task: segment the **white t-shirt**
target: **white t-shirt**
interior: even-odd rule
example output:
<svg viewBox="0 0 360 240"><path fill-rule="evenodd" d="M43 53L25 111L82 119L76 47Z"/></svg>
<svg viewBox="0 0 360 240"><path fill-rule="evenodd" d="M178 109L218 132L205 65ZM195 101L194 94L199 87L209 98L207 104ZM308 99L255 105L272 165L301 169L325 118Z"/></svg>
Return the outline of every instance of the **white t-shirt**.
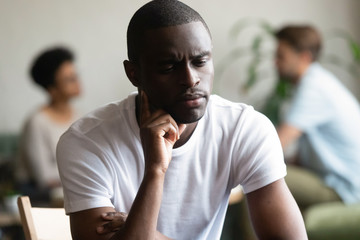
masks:
<svg viewBox="0 0 360 240"><path fill-rule="evenodd" d="M173 150L171 162L166 173L162 200L157 229L168 237L176 239L219 239L221 232L231 189L241 183L246 194L284 177L286 173L281 147L275 129L268 119L251 107L244 104L230 102L217 96L211 96L205 115L200 120L190 139L182 146ZM57 151L59 169L64 189L66 213L70 213L97 207L115 207L116 211L129 212L143 177L144 167L144 159L135 112L135 94L131 94L126 100L110 104L93 112L75 123L60 139Z"/></svg>

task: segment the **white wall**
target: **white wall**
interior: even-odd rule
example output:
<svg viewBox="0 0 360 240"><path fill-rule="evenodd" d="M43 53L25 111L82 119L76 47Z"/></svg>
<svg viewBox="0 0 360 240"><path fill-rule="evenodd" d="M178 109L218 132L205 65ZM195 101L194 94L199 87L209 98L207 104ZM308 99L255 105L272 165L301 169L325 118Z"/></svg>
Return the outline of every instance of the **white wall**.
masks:
<svg viewBox="0 0 360 240"><path fill-rule="evenodd" d="M58 43L67 45L76 51L77 59L77 66L82 79L83 89L83 96L76 101L76 105L82 112L86 112L98 106L127 96L129 92L135 90L126 78L121 62L126 58L126 29L130 18L136 9L147 1L141 0L106 0L102 1L94 0L68 0L60 1L38 0L27 1L23 0L0 0L0 132L18 132L26 115L45 102L45 94L37 87L32 84L28 76L28 69L34 55L44 48ZM277 27L289 22L296 23L312 23L322 31L334 28L342 28L349 32L359 41L360 37L360 13L360 0L305 0L301 1L293 0L255 0L251 1L241 0L183 0L189 5L199 11L207 22L212 32L214 44L214 52L215 64L233 47L228 40L228 33L233 23L242 18L247 17L261 18L266 20ZM265 80L258 84L250 93L239 93L238 89L241 84L237 77L240 73L234 69L226 74L226 80L222 79L221 86L216 92L234 101L243 101L256 105L272 87L273 82ZM358 82L344 82L359 96ZM336 46L346 57L346 49Z"/></svg>

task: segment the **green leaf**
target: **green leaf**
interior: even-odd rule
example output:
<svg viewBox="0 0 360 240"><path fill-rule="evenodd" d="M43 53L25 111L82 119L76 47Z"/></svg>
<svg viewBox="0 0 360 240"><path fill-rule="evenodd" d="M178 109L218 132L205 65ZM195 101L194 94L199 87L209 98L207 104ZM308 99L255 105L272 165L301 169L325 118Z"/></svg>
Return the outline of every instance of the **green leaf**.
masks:
<svg viewBox="0 0 360 240"><path fill-rule="evenodd" d="M251 64L249 67L248 72L248 80L246 82L245 86L245 90L247 90L253 86L256 82L258 79L257 75L256 66L255 64Z"/></svg>
<svg viewBox="0 0 360 240"><path fill-rule="evenodd" d="M349 46L353 55L354 60L359 63L360 63L360 48L359 44L357 44L354 40L350 39L349 40Z"/></svg>
<svg viewBox="0 0 360 240"><path fill-rule="evenodd" d="M272 26L268 23L264 21L263 21L260 26L264 29L266 33L272 36L274 36L275 32L275 31Z"/></svg>
<svg viewBox="0 0 360 240"><path fill-rule="evenodd" d="M253 41L252 44L252 50L255 52L259 52L261 45L263 41L263 39L261 35L257 35Z"/></svg>

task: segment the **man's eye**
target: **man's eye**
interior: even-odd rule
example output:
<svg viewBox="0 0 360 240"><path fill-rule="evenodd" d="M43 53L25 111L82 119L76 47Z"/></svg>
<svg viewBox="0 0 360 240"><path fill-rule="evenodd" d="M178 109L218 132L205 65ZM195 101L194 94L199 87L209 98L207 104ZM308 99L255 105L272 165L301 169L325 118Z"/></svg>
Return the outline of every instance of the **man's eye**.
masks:
<svg viewBox="0 0 360 240"><path fill-rule="evenodd" d="M199 67L203 66L207 63L207 59L197 59L199 60L195 60L193 63L194 65Z"/></svg>
<svg viewBox="0 0 360 240"><path fill-rule="evenodd" d="M168 73L174 70L175 69L175 65L171 64L167 64L169 65L165 65L161 67L160 68L160 72L163 73Z"/></svg>

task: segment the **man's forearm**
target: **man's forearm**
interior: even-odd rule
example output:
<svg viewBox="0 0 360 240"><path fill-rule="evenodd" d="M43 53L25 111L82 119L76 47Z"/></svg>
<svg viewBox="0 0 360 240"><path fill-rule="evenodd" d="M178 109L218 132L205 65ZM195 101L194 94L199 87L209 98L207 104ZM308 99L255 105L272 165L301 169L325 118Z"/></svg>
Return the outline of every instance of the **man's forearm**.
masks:
<svg viewBox="0 0 360 240"><path fill-rule="evenodd" d="M156 231L158 217L162 198L165 173L155 172L146 172L130 211L126 221L123 227L111 238L112 240L125 239L165 239L159 237L166 237Z"/></svg>
<svg viewBox="0 0 360 240"><path fill-rule="evenodd" d="M285 150L290 144L294 142L302 135L302 131L298 129L297 128L287 124L281 124L277 130L278 134L283 150Z"/></svg>

